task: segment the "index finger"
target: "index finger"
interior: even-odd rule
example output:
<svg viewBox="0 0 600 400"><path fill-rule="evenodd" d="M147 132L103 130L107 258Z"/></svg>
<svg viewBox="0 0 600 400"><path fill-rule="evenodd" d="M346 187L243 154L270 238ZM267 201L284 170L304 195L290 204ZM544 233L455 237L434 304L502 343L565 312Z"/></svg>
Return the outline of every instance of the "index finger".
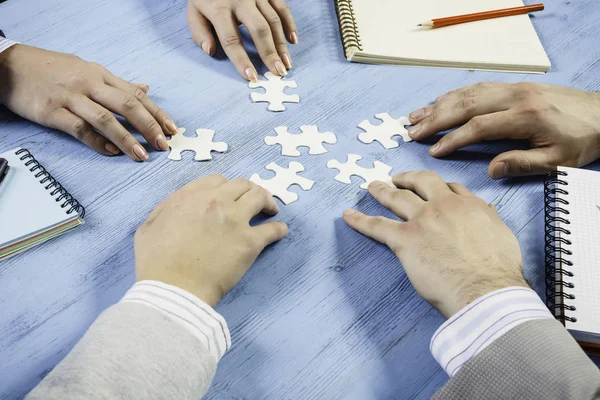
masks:
<svg viewBox="0 0 600 400"><path fill-rule="evenodd" d="M434 104L412 112L409 117L414 126L409 131L409 136L415 140L422 140L434 134L462 125L474 117L500 111L504 111L510 109L510 99L511 95L507 88L502 88L494 84L481 83L451 92L437 99Z"/></svg>
<svg viewBox="0 0 600 400"><path fill-rule="evenodd" d="M256 71L245 50L242 41L238 28L231 10L221 9L218 13L207 16L213 25L223 49L228 57L232 62L240 75L250 81L257 81L258 77Z"/></svg>
<svg viewBox="0 0 600 400"><path fill-rule="evenodd" d="M241 209L243 214L250 219L261 212L271 216L276 215L279 211L279 207L270 192L252 182L252 186L250 190L245 193L237 199L236 203Z"/></svg>
<svg viewBox="0 0 600 400"><path fill-rule="evenodd" d="M413 171L395 175L392 179L393 183L399 188L407 189L412 191L419 195L423 200L431 200L435 198L449 193L453 193L445 181L437 174L432 171Z"/></svg>

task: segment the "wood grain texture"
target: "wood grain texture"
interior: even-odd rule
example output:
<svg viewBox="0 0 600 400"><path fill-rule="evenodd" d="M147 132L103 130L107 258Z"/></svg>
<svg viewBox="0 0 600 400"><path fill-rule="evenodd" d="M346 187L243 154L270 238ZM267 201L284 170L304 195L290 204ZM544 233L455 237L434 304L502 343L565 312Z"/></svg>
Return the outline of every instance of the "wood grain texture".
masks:
<svg viewBox="0 0 600 400"><path fill-rule="evenodd" d="M543 292L543 197L541 177L495 182L487 178L486 166L495 154L522 144L504 142L480 144L439 161L429 156L426 144L408 143L387 152L377 143L366 145L355 139L361 131L356 124L384 111L398 118L455 88L481 81L532 81L568 85L587 90L600 90L600 48L597 44L597 22L600 12L596 0L550 1L545 12L531 18L553 63L552 71L544 76L349 64L343 57L332 1L317 0L289 1L299 27L300 44L292 47L294 67L290 77L298 82L301 101L279 114L266 112L266 104L252 104L249 98L250 91L227 60L208 58L192 43L185 20L185 0L77 0L14 0L0 4L0 26L10 38L41 47L71 53L102 64L124 79L150 84L150 94L182 127L215 129L215 140L228 142L231 150L206 163L192 161L193 154L184 153L182 162L167 161L167 154L150 151L150 162L135 163L124 157L106 159L67 136L28 122L0 110L0 151L26 146L87 208L86 226L0 264L0 399L21 398L66 355L99 313L119 299L134 281L133 234L154 206L174 190L197 177L218 172L231 178L259 172L267 178L264 166L270 162L287 163L291 159L279 156L278 147L264 145L263 138L276 126L285 125L295 129L304 124L317 124L321 131L335 132L339 141L328 154L296 158L307 168L303 175L318 182L309 193L293 188L301 197L276 217L290 224L290 237L267 249L240 284L216 308L228 320L234 346L221 362L208 399L427 399L448 379L428 351L430 336L444 320L416 295L399 264L389 250L348 229L339 217L344 209L353 205L366 213L390 215L359 188L359 178L348 187L332 179L337 171L324 168L330 158L343 159L349 152L363 155L362 166L377 158L399 171L432 168L448 180L461 182L498 209L502 217L517 235L523 249L526 275L539 293Z"/></svg>

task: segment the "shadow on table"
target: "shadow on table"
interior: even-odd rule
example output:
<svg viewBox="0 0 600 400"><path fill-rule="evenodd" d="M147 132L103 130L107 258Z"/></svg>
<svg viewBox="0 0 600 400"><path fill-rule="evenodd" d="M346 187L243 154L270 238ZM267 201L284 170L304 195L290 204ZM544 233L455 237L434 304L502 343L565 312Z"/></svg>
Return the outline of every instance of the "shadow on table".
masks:
<svg viewBox="0 0 600 400"><path fill-rule="evenodd" d="M446 381L446 377L429 352L429 339L442 321L441 316L419 297L413 288L395 255L387 247L361 235L350 228L340 217L335 222L340 288L344 291L348 302L355 311L355 319L347 329L345 335L359 338L360 347L353 350L355 358L365 359L359 371L348 370L354 384L347 389L356 398L428 398ZM358 200L355 208L367 214L398 219L367 194Z"/></svg>

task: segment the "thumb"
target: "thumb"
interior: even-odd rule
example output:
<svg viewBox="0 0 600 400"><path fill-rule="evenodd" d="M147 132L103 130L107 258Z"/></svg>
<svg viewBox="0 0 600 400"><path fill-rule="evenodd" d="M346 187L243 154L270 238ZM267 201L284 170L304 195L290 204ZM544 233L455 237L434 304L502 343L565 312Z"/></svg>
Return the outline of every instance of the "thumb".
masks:
<svg viewBox="0 0 600 400"><path fill-rule="evenodd" d="M555 168L558 164L558 158L551 148L535 148L528 150L516 150L503 153L494 158L490 163L488 169L489 176L493 179L499 179L512 176L518 176L542 174L549 172Z"/></svg>
<svg viewBox="0 0 600 400"><path fill-rule="evenodd" d="M216 50L216 42L212 30L211 24L206 17L189 2L188 4L187 17L187 21L191 31L191 36L194 41L207 55L212 56Z"/></svg>

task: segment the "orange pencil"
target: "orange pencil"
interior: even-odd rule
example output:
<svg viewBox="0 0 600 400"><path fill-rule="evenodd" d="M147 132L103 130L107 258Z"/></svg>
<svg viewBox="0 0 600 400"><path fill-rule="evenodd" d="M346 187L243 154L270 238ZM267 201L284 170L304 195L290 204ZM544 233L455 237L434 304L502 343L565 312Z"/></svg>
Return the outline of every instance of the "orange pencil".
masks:
<svg viewBox="0 0 600 400"><path fill-rule="evenodd" d="M434 28L463 23L488 19L510 16L530 13L531 12L540 11L544 10L544 5L540 3L541 4L536 4L527 6L523 6L505 9L461 15L457 16L434 19L424 22L418 25L419 26Z"/></svg>

